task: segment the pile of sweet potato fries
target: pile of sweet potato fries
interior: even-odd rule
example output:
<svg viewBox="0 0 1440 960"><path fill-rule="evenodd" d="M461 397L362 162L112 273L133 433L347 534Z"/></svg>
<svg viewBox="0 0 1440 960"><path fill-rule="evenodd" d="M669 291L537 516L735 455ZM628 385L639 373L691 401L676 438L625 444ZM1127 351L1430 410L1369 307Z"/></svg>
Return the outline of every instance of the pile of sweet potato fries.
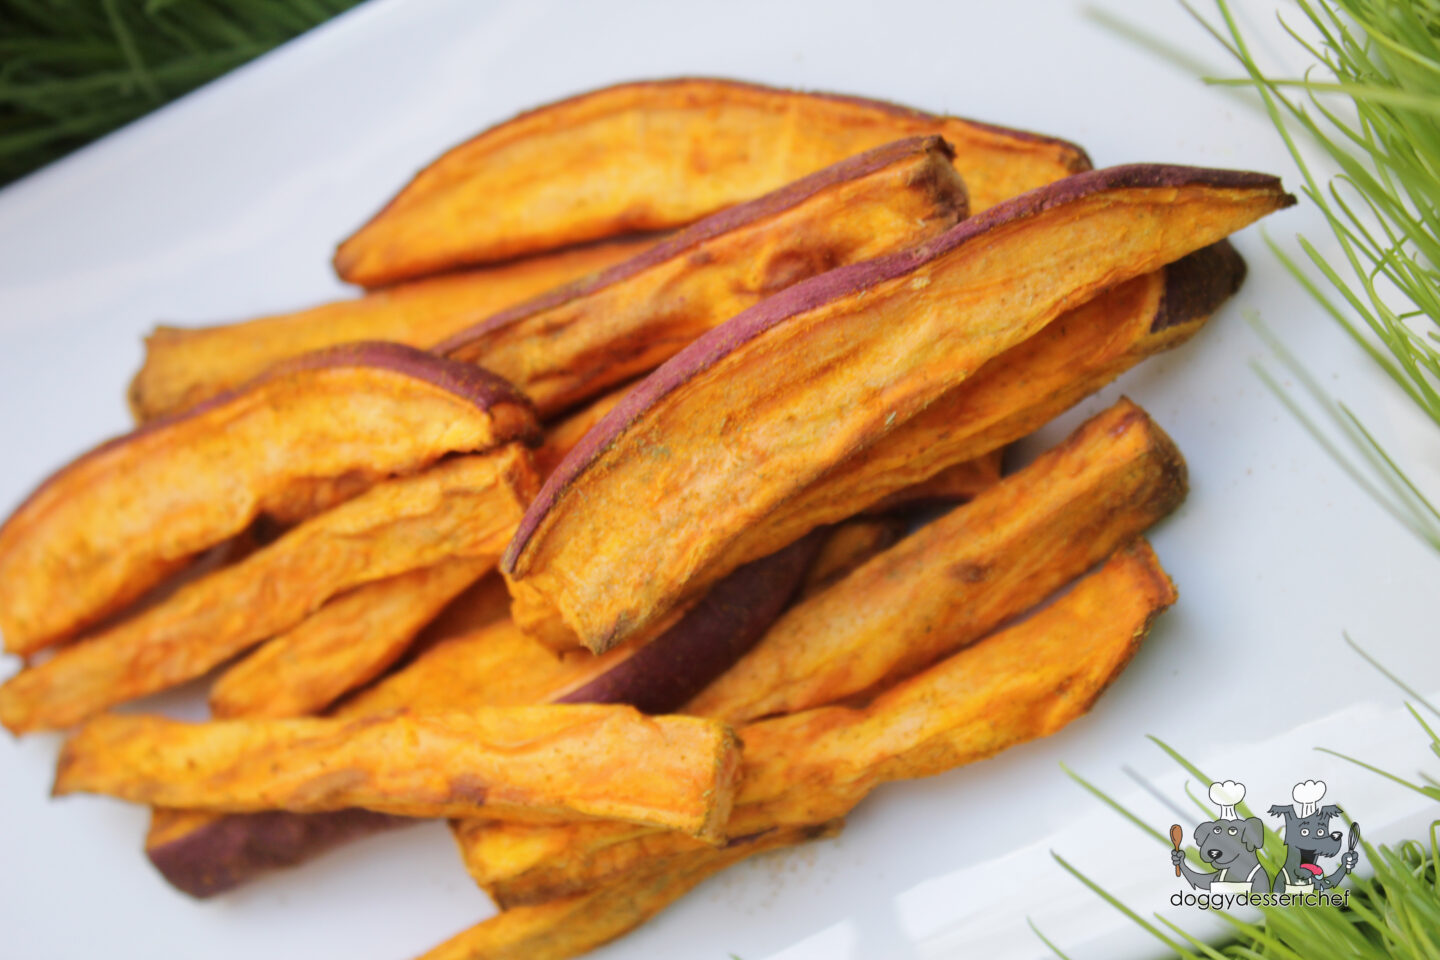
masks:
<svg viewBox="0 0 1440 960"><path fill-rule="evenodd" d="M0 631L26 666L0 687L0 721L14 733L70 728L53 789L104 793L155 808L146 851L175 887L205 897L364 833L419 817L449 817L467 867L502 912L427 953L429 958L569 958L632 929L712 873L755 853L830 835L876 784L939 773L1057 730L1090 708L1177 594L1142 535L1186 496L1186 466L1174 444L1141 408L1123 399L1021 470L1001 476L1002 451L1136 364L1191 337L1242 281L1245 266L1224 238L1293 200L1270 175L1154 164L1092 170L1084 151L1064 141L862 99L696 79L620 85L540 108L490 129L436 159L337 251L335 269L364 295L284 315L152 334L129 400L140 427L79 457L44 483L0 528ZM105 711L216 670L205 724ZM914 505L949 510L917 527Z"/></svg>

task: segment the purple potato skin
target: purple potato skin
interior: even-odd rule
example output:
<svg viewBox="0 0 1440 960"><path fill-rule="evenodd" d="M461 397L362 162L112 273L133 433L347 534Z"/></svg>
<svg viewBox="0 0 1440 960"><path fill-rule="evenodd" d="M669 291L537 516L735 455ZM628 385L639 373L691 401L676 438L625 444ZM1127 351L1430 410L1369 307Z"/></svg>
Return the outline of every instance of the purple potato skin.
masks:
<svg viewBox="0 0 1440 960"><path fill-rule="evenodd" d="M478 324L456 333L431 349L444 356L464 350L469 344L497 330L623 281L684 254L692 248L744 226L778 215L832 186L862 178L912 156L934 151L948 160L953 158L953 148L939 136L916 136L889 143L841 161L751 201L741 203L704 218L624 262L497 313ZM961 207L956 214L961 220L966 215L964 195L955 198Z"/></svg>
<svg viewBox="0 0 1440 960"><path fill-rule="evenodd" d="M169 884L194 898L203 899L225 892L268 870L295 865L351 840L419 820L355 809L313 814L300 814L281 811L225 815L169 843L146 848L148 858Z"/></svg>
<svg viewBox="0 0 1440 960"><path fill-rule="evenodd" d="M613 669L555 702L629 702L647 713L667 713L679 708L750 649L797 594L829 528L819 528L790 546L739 569L713 587L709 594L664 634ZM296 865L356 838L417 821L360 810L348 810L326 813L300 814L281 811L223 816L168 843L147 848L147 856L168 883L194 898L205 899L230 890L269 870Z"/></svg>
<svg viewBox="0 0 1440 960"><path fill-rule="evenodd" d="M1281 190L1279 178L1256 172L1157 164L1134 164L1094 170L1068 177L1001 203L963 221L936 238L902 252L842 267L800 282L759 303L699 337L638 385L577 444L549 477L535 501L530 505L500 564L502 572L514 575L523 552L547 515L582 474L643 415L665 397L743 345L790 318L912 272L987 232L1108 190L1195 186ZM1286 195L1286 206L1293 205L1295 199Z"/></svg>
<svg viewBox="0 0 1440 960"><path fill-rule="evenodd" d="M276 365L267 372L243 385L216 395L188 409L154 419L130 432L103 442L45 480L15 510L12 517L24 511L34 498L81 464L120 448L133 441L224 406L248 391L272 380L303 371L349 368L370 368L391 371L427 382L467 400L483 411L505 404L517 405L533 412L533 406L525 395L502 377L477 366L443 358L403 344L378 341L363 341L328 348L299 356ZM543 439L537 426L520 439L533 446Z"/></svg>
<svg viewBox="0 0 1440 960"><path fill-rule="evenodd" d="M555 700L559 703L628 703L649 714L662 714L676 711L753 647L795 596L829 529L822 526L782 550L741 567L714 585L704 598L664 633L607 672Z"/></svg>
<svg viewBox="0 0 1440 960"><path fill-rule="evenodd" d="M1155 333L1210 315L1242 286L1247 273L1245 261L1228 240L1223 240L1194 252L1167 266L1163 295L1150 330Z"/></svg>

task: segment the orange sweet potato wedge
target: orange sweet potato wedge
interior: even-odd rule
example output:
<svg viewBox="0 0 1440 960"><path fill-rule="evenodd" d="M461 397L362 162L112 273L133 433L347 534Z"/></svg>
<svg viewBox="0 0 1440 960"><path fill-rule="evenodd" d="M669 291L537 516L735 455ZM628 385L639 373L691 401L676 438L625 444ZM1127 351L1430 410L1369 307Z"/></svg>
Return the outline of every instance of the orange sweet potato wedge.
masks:
<svg viewBox="0 0 1440 960"><path fill-rule="evenodd" d="M331 597L360 585L457 558L492 558L499 554L537 484L527 449L511 443L489 453L452 459L416 475L384 481L360 496L302 524L240 562L191 583L161 603L58 652L53 658L19 673L0 686L0 721L14 733L66 727L106 708L189 680L257 643L293 627Z"/></svg>
<svg viewBox="0 0 1440 960"><path fill-rule="evenodd" d="M765 632L799 590L827 532L819 530L787 548L742 568L720 582L702 600L653 641L614 648L601 656L575 650L559 657L527 636L507 619L440 641L405 669L349 699L340 710L346 716L378 715L398 710L428 711L458 709L471 705L519 705L541 703L626 703L653 714L671 713L737 661Z"/></svg>
<svg viewBox="0 0 1440 960"><path fill-rule="evenodd" d="M478 706L534 704L540 702L562 668L558 658L513 628L504 612L509 600L502 585L485 578L445 612L430 629L448 621L461 625L459 631L433 640L414 661L340 703L330 716L351 721L382 717L413 710L424 713L446 712ZM302 863L347 841L414 821L371 811L351 810L304 814L280 811L228 815L157 807L145 843L147 857L170 885L196 898L207 898L232 889L267 871Z"/></svg>
<svg viewBox="0 0 1440 960"><path fill-rule="evenodd" d="M422 632L411 651L410 660L400 668L407 668L432 647L446 639L469 633L497 622L509 619L509 595L502 578L497 572L493 572L461 592ZM393 672L379 682L388 684L394 677Z"/></svg>
<svg viewBox="0 0 1440 960"><path fill-rule="evenodd" d="M844 160L766 195L701 220L625 263L497 314L435 345L436 353L479 364L513 381L546 417L659 365L701 334L779 290L825 271L903 249L942 233L966 215L966 194L944 141L933 137L901 140Z"/></svg>
<svg viewBox="0 0 1440 960"><path fill-rule="evenodd" d="M209 694L211 714L218 718L255 717L300 717L320 712L343 694L376 678L405 652L412 640L451 600L494 567L491 557L454 560L364 585L329 602L292 629L266 642L216 680Z"/></svg>
<svg viewBox="0 0 1440 960"><path fill-rule="evenodd" d="M550 701L633 702L653 712L666 711L682 703L737 659L761 636L799 586L823 531L735 572L665 634L646 646L620 646L598 657L581 650L560 658L522 633L506 618L497 618L497 599L506 600L503 589L485 580L432 625L442 637L425 647L412 663L340 704L334 716L344 719L374 718L402 712L429 713L483 706L527 705ZM146 844L148 857L172 885L196 897L207 897L234 887L266 869L299 863L353 837L397 825L396 817L352 811L318 814L277 813L210 815L186 811L157 810Z"/></svg>
<svg viewBox="0 0 1440 960"><path fill-rule="evenodd" d="M944 473L948 465L966 463L1026 435L1144 359L1185 342L1201 328L1216 308L1240 287L1246 265L1227 241L1221 241L1150 273L1108 289L1090 301L1061 315L1035 336L986 363L972 378L943 395L921 414L830 471L793 496L782 509L739 534L730 548L732 558L744 558L790 541L808 529L878 507L890 497L905 499Z"/></svg>
<svg viewBox="0 0 1440 960"><path fill-rule="evenodd" d="M1000 480L1002 473L1005 449L1000 447L972 459L953 464L922 480L888 495L863 511L868 515L884 515L901 508L928 507L966 502Z"/></svg>
<svg viewBox="0 0 1440 960"><path fill-rule="evenodd" d="M648 717L623 704L475 708L470 711L349 721L312 718L237 720L187 723L154 716L107 714L87 722L64 745L58 764L53 793L103 793L133 802L221 812L280 810L311 812L358 808L411 817L476 816L532 818L562 815L620 819L676 830L712 842L722 841L739 770L739 748L732 732L722 723L689 717Z"/></svg>
<svg viewBox="0 0 1440 960"><path fill-rule="evenodd" d="M522 114L454 148L419 173L384 209L340 246L334 259L338 275L351 282L371 287L472 263L493 262L631 232L671 229L758 196L856 154L905 137L942 136L955 147L957 168L970 186L976 210L1090 167L1082 149L1062 141L861 98L783 90L727 80L697 78L625 84L580 95Z"/></svg>
<svg viewBox="0 0 1440 960"><path fill-rule="evenodd" d="M745 744L741 784L728 827L730 836L762 835L775 829L813 824L844 816L881 782L929 776L988 757L1009 747L1056 732L1086 712L1127 665L1156 617L1176 600L1174 588L1146 542L1137 540L1049 606L883 692L865 707L822 707L747 725L737 730ZM577 822L565 826L479 823L456 834L473 876L506 908L567 896L612 881L646 865L699 847L688 839L628 825Z"/></svg>
<svg viewBox="0 0 1440 960"><path fill-rule="evenodd" d="M699 338L627 394L551 475L501 562L515 598L514 615L525 629L553 647L581 644L596 652L653 629L674 610L744 561L732 546L819 478L912 420L999 355L1041 332L1056 317L1108 288L1163 266L1293 202L1274 177L1243 172L1140 164L1081 174L998 205L910 251L840 269L790 287Z"/></svg>
<svg viewBox="0 0 1440 960"><path fill-rule="evenodd" d="M369 343L336 348L295 359L236 392L220 396L178 418L159 421L94 449L49 478L0 526L0 626L9 652L25 654L66 639L125 606L198 553L241 532L262 513L295 520L386 476L413 472L449 453L485 450L513 439L538 439L538 427L528 402L510 385L483 370L398 345Z"/></svg>
<svg viewBox="0 0 1440 960"><path fill-rule="evenodd" d="M841 523L829 529L803 584L801 597L807 597L823 590L840 580L873 557L894 545L906 533L907 523L901 518L879 516L871 518L860 518Z"/></svg>
<svg viewBox="0 0 1440 960"><path fill-rule="evenodd" d="M191 407L218 393L237 387L290 357L344 343L375 340L400 343L424 349L496 312L556 287L629 259L653 244L659 238L645 237L594 244L481 269L432 277L301 310L233 323L201 327L159 326L146 338L144 363L129 386L129 402L136 420L141 423Z"/></svg>
<svg viewBox="0 0 1440 960"><path fill-rule="evenodd" d="M630 703L649 713L667 713L678 709L755 645L795 596L828 531L818 530L770 556L740 568L718 582L670 628L648 643L617 647L598 657L571 656L576 668L564 686L556 687L543 699L561 703ZM589 663L589 670L581 672L579 665Z"/></svg>
<svg viewBox="0 0 1440 960"><path fill-rule="evenodd" d="M789 609L747 655L690 703L686 711L736 722L809 708L884 687L985 634L1008 619L1022 613L1173 511L1186 495L1186 465L1170 438L1137 406L1125 399L1080 426L1067 440L1010 477L879 554L827 590Z"/></svg>
<svg viewBox="0 0 1440 960"><path fill-rule="evenodd" d="M461 933L424 954L420 960L564 960L581 955L636 928L710 876L750 856L836 835L844 824L836 822L801 828L784 828L756 836L733 839L722 848L702 847L668 860L646 863L610 883L572 896L506 910Z"/></svg>
<svg viewBox="0 0 1440 960"><path fill-rule="evenodd" d="M1144 531L1180 503L1185 489L1183 460L1168 437L1134 404L1124 400L1083 425L1064 443L961 507L876 555L825 590L807 597L783 614L758 645L684 709L688 713L742 722L774 714L800 712L881 688L976 640L1031 608ZM519 864L521 852L560 865L564 850L591 847L596 861L619 855L603 852L636 834L593 826L582 827L583 840L566 840L562 831L519 830L466 823L456 829L463 850L476 849L471 863ZM1150 553L1142 551L1138 558L1111 561L1119 572L1096 581L1100 585L1157 582ZM486 869L486 886L496 887L498 874Z"/></svg>
<svg viewBox="0 0 1440 960"><path fill-rule="evenodd" d="M552 422L546 427L544 441L535 451L535 464L542 477L547 477L591 429L620 402L634 383L621 386L591 402L574 413Z"/></svg>

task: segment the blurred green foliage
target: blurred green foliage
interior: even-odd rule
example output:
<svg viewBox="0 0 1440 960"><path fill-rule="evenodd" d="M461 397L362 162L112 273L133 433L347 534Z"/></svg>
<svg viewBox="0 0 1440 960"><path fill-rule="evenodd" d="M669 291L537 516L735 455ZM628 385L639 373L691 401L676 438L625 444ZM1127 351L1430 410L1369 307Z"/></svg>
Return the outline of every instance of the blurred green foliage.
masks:
<svg viewBox="0 0 1440 960"><path fill-rule="evenodd" d="M0 184L9 182L206 83L356 4L357 0L0 0Z"/></svg>

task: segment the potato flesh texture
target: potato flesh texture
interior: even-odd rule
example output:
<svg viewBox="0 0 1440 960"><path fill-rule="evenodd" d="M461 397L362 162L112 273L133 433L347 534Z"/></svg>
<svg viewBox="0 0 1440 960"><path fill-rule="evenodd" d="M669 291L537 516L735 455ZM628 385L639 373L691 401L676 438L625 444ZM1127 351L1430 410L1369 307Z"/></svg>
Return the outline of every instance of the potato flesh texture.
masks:
<svg viewBox="0 0 1440 960"><path fill-rule="evenodd" d="M1084 713L1127 664L1156 616L1175 601L1175 589L1144 540L1132 543L1050 605L881 693L864 708L824 706L746 725L737 731L745 745L740 788L727 832L733 837L841 818L882 782L933 775L992 755L1016 744L1054 733ZM456 833L471 875L506 909L564 896L622 879L631 872L699 848L692 840L625 825L576 822L563 827L516 824L478 824Z"/></svg>
<svg viewBox="0 0 1440 960"><path fill-rule="evenodd" d="M1105 291L1087 303L1060 316L1037 335L988 362L969 381L943 395L920 415L816 480L765 521L741 533L731 547L725 565L803 531L884 502L887 497L908 497L912 488L922 488L949 464L966 461L1026 436L1145 359L1187 341L1211 316L1207 313L1152 333L1165 289L1165 271L1154 271Z"/></svg>
<svg viewBox="0 0 1440 960"><path fill-rule="evenodd" d="M377 685L389 684L399 674L411 668L439 643L509 619L510 598L502 577L496 571L482 578L463 592L428 625L417 639L411 659L398 670L381 680ZM336 712L344 712L355 698L351 697L340 705Z"/></svg>
<svg viewBox="0 0 1440 960"><path fill-rule="evenodd" d="M391 474L413 471L449 452L482 450L517 433L512 415L530 416L519 409L490 411L420 378L385 369L356 366L299 371L256 386L217 408L135 436L79 461L53 478L0 529L0 626L10 652L27 653L63 639L127 605L193 555L240 532L262 513L295 514L297 500L308 504L329 478L345 477L371 482Z"/></svg>
<svg viewBox="0 0 1440 960"><path fill-rule="evenodd" d="M276 810L312 813L357 807L410 817L478 815L517 817L579 815L635 821L716 841L722 839L735 787L740 748L726 725L691 717L648 717L623 704L477 708L464 712L348 721L310 718L237 720L190 724L152 716L106 715L87 722L65 745L58 766L54 793L99 792L137 803L226 812Z"/></svg>
<svg viewBox="0 0 1440 960"><path fill-rule="evenodd" d="M146 338L146 358L129 389L131 410L139 423L182 410L223 391L240 385L279 362L310 351L342 343L371 340L397 342L424 349L498 311L560 285L626 260L654 244L655 238L647 237L587 246L487 268L429 278L306 309L234 323L196 328L160 327Z"/></svg>
<svg viewBox="0 0 1440 960"><path fill-rule="evenodd" d="M494 567L488 558L479 561L461 560L367 584L330 602L285 634L272 639L217 680L210 693L210 707L215 717L263 716L268 717L301 716L321 711L339 696L375 678L403 653L413 639L457 594ZM532 456L539 476L543 478L596 421L624 396L624 388L600 399L546 431L545 442ZM608 658L594 666L601 672L617 659ZM506 701L518 704L547 699L536 697ZM508 617L508 594L504 594L504 614ZM574 670L557 673L569 680ZM544 675L537 668L524 676ZM493 618L486 603L486 618Z"/></svg>
<svg viewBox="0 0 1440 960"><path fill-rule="evenodd" d="M626 644L598 656L579 650L559 657L522 633L508 618L508 597L497 577L480 584L443 614L429 630L441 637L408 666L344 701L334 713L339 718L379 717L401 711L430 712L465 709L475 706L519 706L553 701L614 669L640 648L640 644ZM331 829L325 815L294 815L282 822L277 814L255 818L242 815L225 816L161 808L155 811L146 843L147 851L170 882L194 896L209 896L246 880L255 870L296 863L352 836L394 824L379 818L356 823L352 817Z"/></svg>
<svg viewBox="0 0 1440 960"><path fill-rule="evenodd" d="M955 553L926 557L936 569L980 571L985 562L994 562L989 577L978 581L961 578L953 609L966 614L971 603L987 604L945 639L958 646L1018 614L1085 569L1167 510L1163 499L1147 508L1142 501L1128 510L1103 512L1107 503L1127 503L1131 494L1148 486L1164 488L1163 479L1174 470L1175 456L1169 442L1131 405L1124 402L1081 429L1053 455L1008 478L986 498L931 525L942 532L937 548L953 544ZM587 838L569 842L560 830L523 830L470 822L457 825L457 836L479 882L492 888L505 878L487 864L536 864L561 858L572 843L602 870L615 858L637 855L623 843L641 833L588 825L575 828ZM757 681L752 675L732 684L733 677L757 657L765 667L768 639L711 687L709 709L735 710L725 696L744 697L755 683L777 683L785 677L781 671ZM820 655L808 697L793 701L790 710L815 707L854 691L832 687L824 668L847 680L847 650L841 650L828 662ZM874 601L868 592L876 580L872 575L865 590L847 590L847 580L840 581L828 595L835 605L824 605L825 595L796 607L771 630L775 632L808 609L832 610L846 606L865 611ZM892 624L892 633L878 637L884 655L898 663L913 655L912 632L928 638L936 625ZM896 574L916 579L926 567L915 563L897 571L888 564L878 568L881 588L896 586L885 579ZM916 589L923 615L939 594L950 599L953 592L927 590L922 582ZM522 880L499 892L503 896L529 899ZM971 526L945 532L941 525L959 518L974 519ZM704 693L686 711L703 714L708 710ZM974 542L982 545L967 556L963 545ZM1020 530L1004 529L1005 521L1019 522ZM893 613L902 603L885 603L886 612ZM1059 529L1043 530L1045 523L1059 523ZM1084 538L1070 539L1079 530L1085 530ZM999 555L982 561L989 549ZM1006 517L1002 508L1008 506L1015 516ZM664 839L649 841L664 846Z"/></svg>
<svg viewBox="0 0 1440 960"><path fill-rule="evenodd" d="M483 626L480 630L442 640L404 670L346 702L340 710L347 716L378 715L397 710L427 711L462 708L467 705L522 705L548 702L566 696L612 671L653 641L638 641L621 645L599 655L576 649L559 655L542 646L507 619ZM767 583L763 589L789 593L789 573L776 571L774 583ZM712 611L715 618L729 618L732 612L722 608ZM706 629L703 625L694 628L681 622L676 629Z"/></svg>
<svg viewBox="0 0 1440 960"><path fill-rule="evenodd" d="M453 340L436 348L452 358L476 363L506 378L527 394L546 417L657 366L702 334L780 289L834 268L880 256L921 243L956 223L965 212L965 187L939 147L912 152L871 173L834 183L788 209L744 224L681 251L644 271L525 317L458 345Z"/></svg>
<svg viewBox="0 0 1440 960"><path fill-rule="evenodd" d="M378 215L338 247L336 271L348 281L371 286L467 263L494 261L633 231L669 229L765 193L855 154L911 135L941 135L956 148L956 165L969 188L974 211L1089 167L1083 153L1073 146L881 105L712 80L696 80L615 87L544 108L490 130L446 153L418 175Z"/></svg>
<svg viewBox="0 0 1440 960"><path fill-rule="evenodd" d="M427 952L420 960L559 960L579 956L638 927L712 875L751 856L838 834L844 824L837 821L814 827L778 830L720 848L693 849L671 859L647 863L614 882L575 895L503 911Z"/></svg>
<svg viewBox="0 0 1440 960"><path fill-rule="evenodd" d="M836 525L829 533L807 575L801 594L802 598L815 594L841 580L855 569L876 555L894 545L906 533L907 523L899 518L857 519Z"/></svg>
<svg viewBox="0 0 1440 960"><path fill-rule="evenodd" d="M261 716L301 716L321 710L339 695L374 678L398 657L413 638L454 596L494 566L490 561L458 561L363 586L325 606L284 636L273 639L218 680L209 697L213 714L218 717ZM532 455L541 479L600 417L623 397L623 390L606 396L547 431L545 443ZM508 594L504 594L505 612L508 616Z"/></svg>
<svg viewBox="0 0 1440 960"><path fill-rule="evenodd" d="M710 876L750 856L837 834L844 824L833 822L813 827L782 829L717 848L707 847L691 850L668 861L646 863L615 882L580 894L535 905L507 909L426 952L420 960L564 960L581 955L636 928Z"/></svg>
<svg viewBox="0 0 1440 960"><path fill-rule="evenodd" d="M563 670L562 661L519 631L508 621L508 596L497 574L481 581L444 613L430 629L456 628L423 651L414 662L345 700L334 710L333 717L353 720L380 717L402 711L445 712L484 706L538 704ZM403 821L374 816L360 823L329 829L338 814L225 815L160 807L153 810L145 849L169 882L193 896L206 897L238 885L260 870L297 863L355 835L362 835Z"/></svg>
<svg viewBox="0 0 1440 960"><path fill-rule="evenodd" d="M759 525L818 477L907 422L998 354L1032 336L1063 311L1091 299L1102 289L1163 266L1244 226L1283 203L1272 192L1188 184L1181 187L1107 189L994 229L915 270L793 317L730 352L656 402L561 494L517 556L510 579L517 622L552 646L578 642L596 651L643 631L685 599L739 565L728 547L741 532ZM724 456L717 454L715 438L724 438Z"/></svg>
<svg viewBox="0 0 1440 960"><path fill-rule="evenodd" d="M458 594L494 568L490 558L451 561L366 584L332 600L290 630L270 640L225 672L212 686L209 697L212 716L219 718L252 717L297 717L317 713L345 693L372 680L398 659L418 633Z"/></svg>
<svg viewBox="0 0 1440 960"><path fill-rule="evenodd" d="M974 458L945 467L929 477L887 496L863 511L868 515L882 515L901 508L948 503L952 504L966 502L996 483L1001 478L1005 450L1001 447ZM1052 323L1058 323L1066 318L1062 317Z"/></svg>
<svg viewBox="0 0 1440 960"><path fill-rule="evenodd" d="M622 400L630 388L628 384L619 387L591 402L578 411L552 423L546 430L544 443L535 451L536 468L542 478L549 475L591 428Z"/></svg>
<svg viewBox="0 0 1440 960"><path fill-rule="evenodd" d="M976 641L1004 621L1028 609L1170 513L1185 497L1185 463L1171 440L1135 405L1125 399L1085 423L1063 443L1020 471L870 560L830 589L787 611L747 655L690 703L685 711L737 722L793 712L870 691L920 669L959 646Z"/></svg>
<svg viewBox="0 0 1440 960"><path fill-rule="evenodd" d="M537 484L526 449L512 443L488 454L454 459L418 475L382 482L362 496L297 527L267 547L184 588L160 604L57 653L56 657L16 675L0 687L0 720L15 733L65 727L103 709L193 679L229 657L296 624L331 597L359 585L456 558L494 558L502 551Z"/></svg>

